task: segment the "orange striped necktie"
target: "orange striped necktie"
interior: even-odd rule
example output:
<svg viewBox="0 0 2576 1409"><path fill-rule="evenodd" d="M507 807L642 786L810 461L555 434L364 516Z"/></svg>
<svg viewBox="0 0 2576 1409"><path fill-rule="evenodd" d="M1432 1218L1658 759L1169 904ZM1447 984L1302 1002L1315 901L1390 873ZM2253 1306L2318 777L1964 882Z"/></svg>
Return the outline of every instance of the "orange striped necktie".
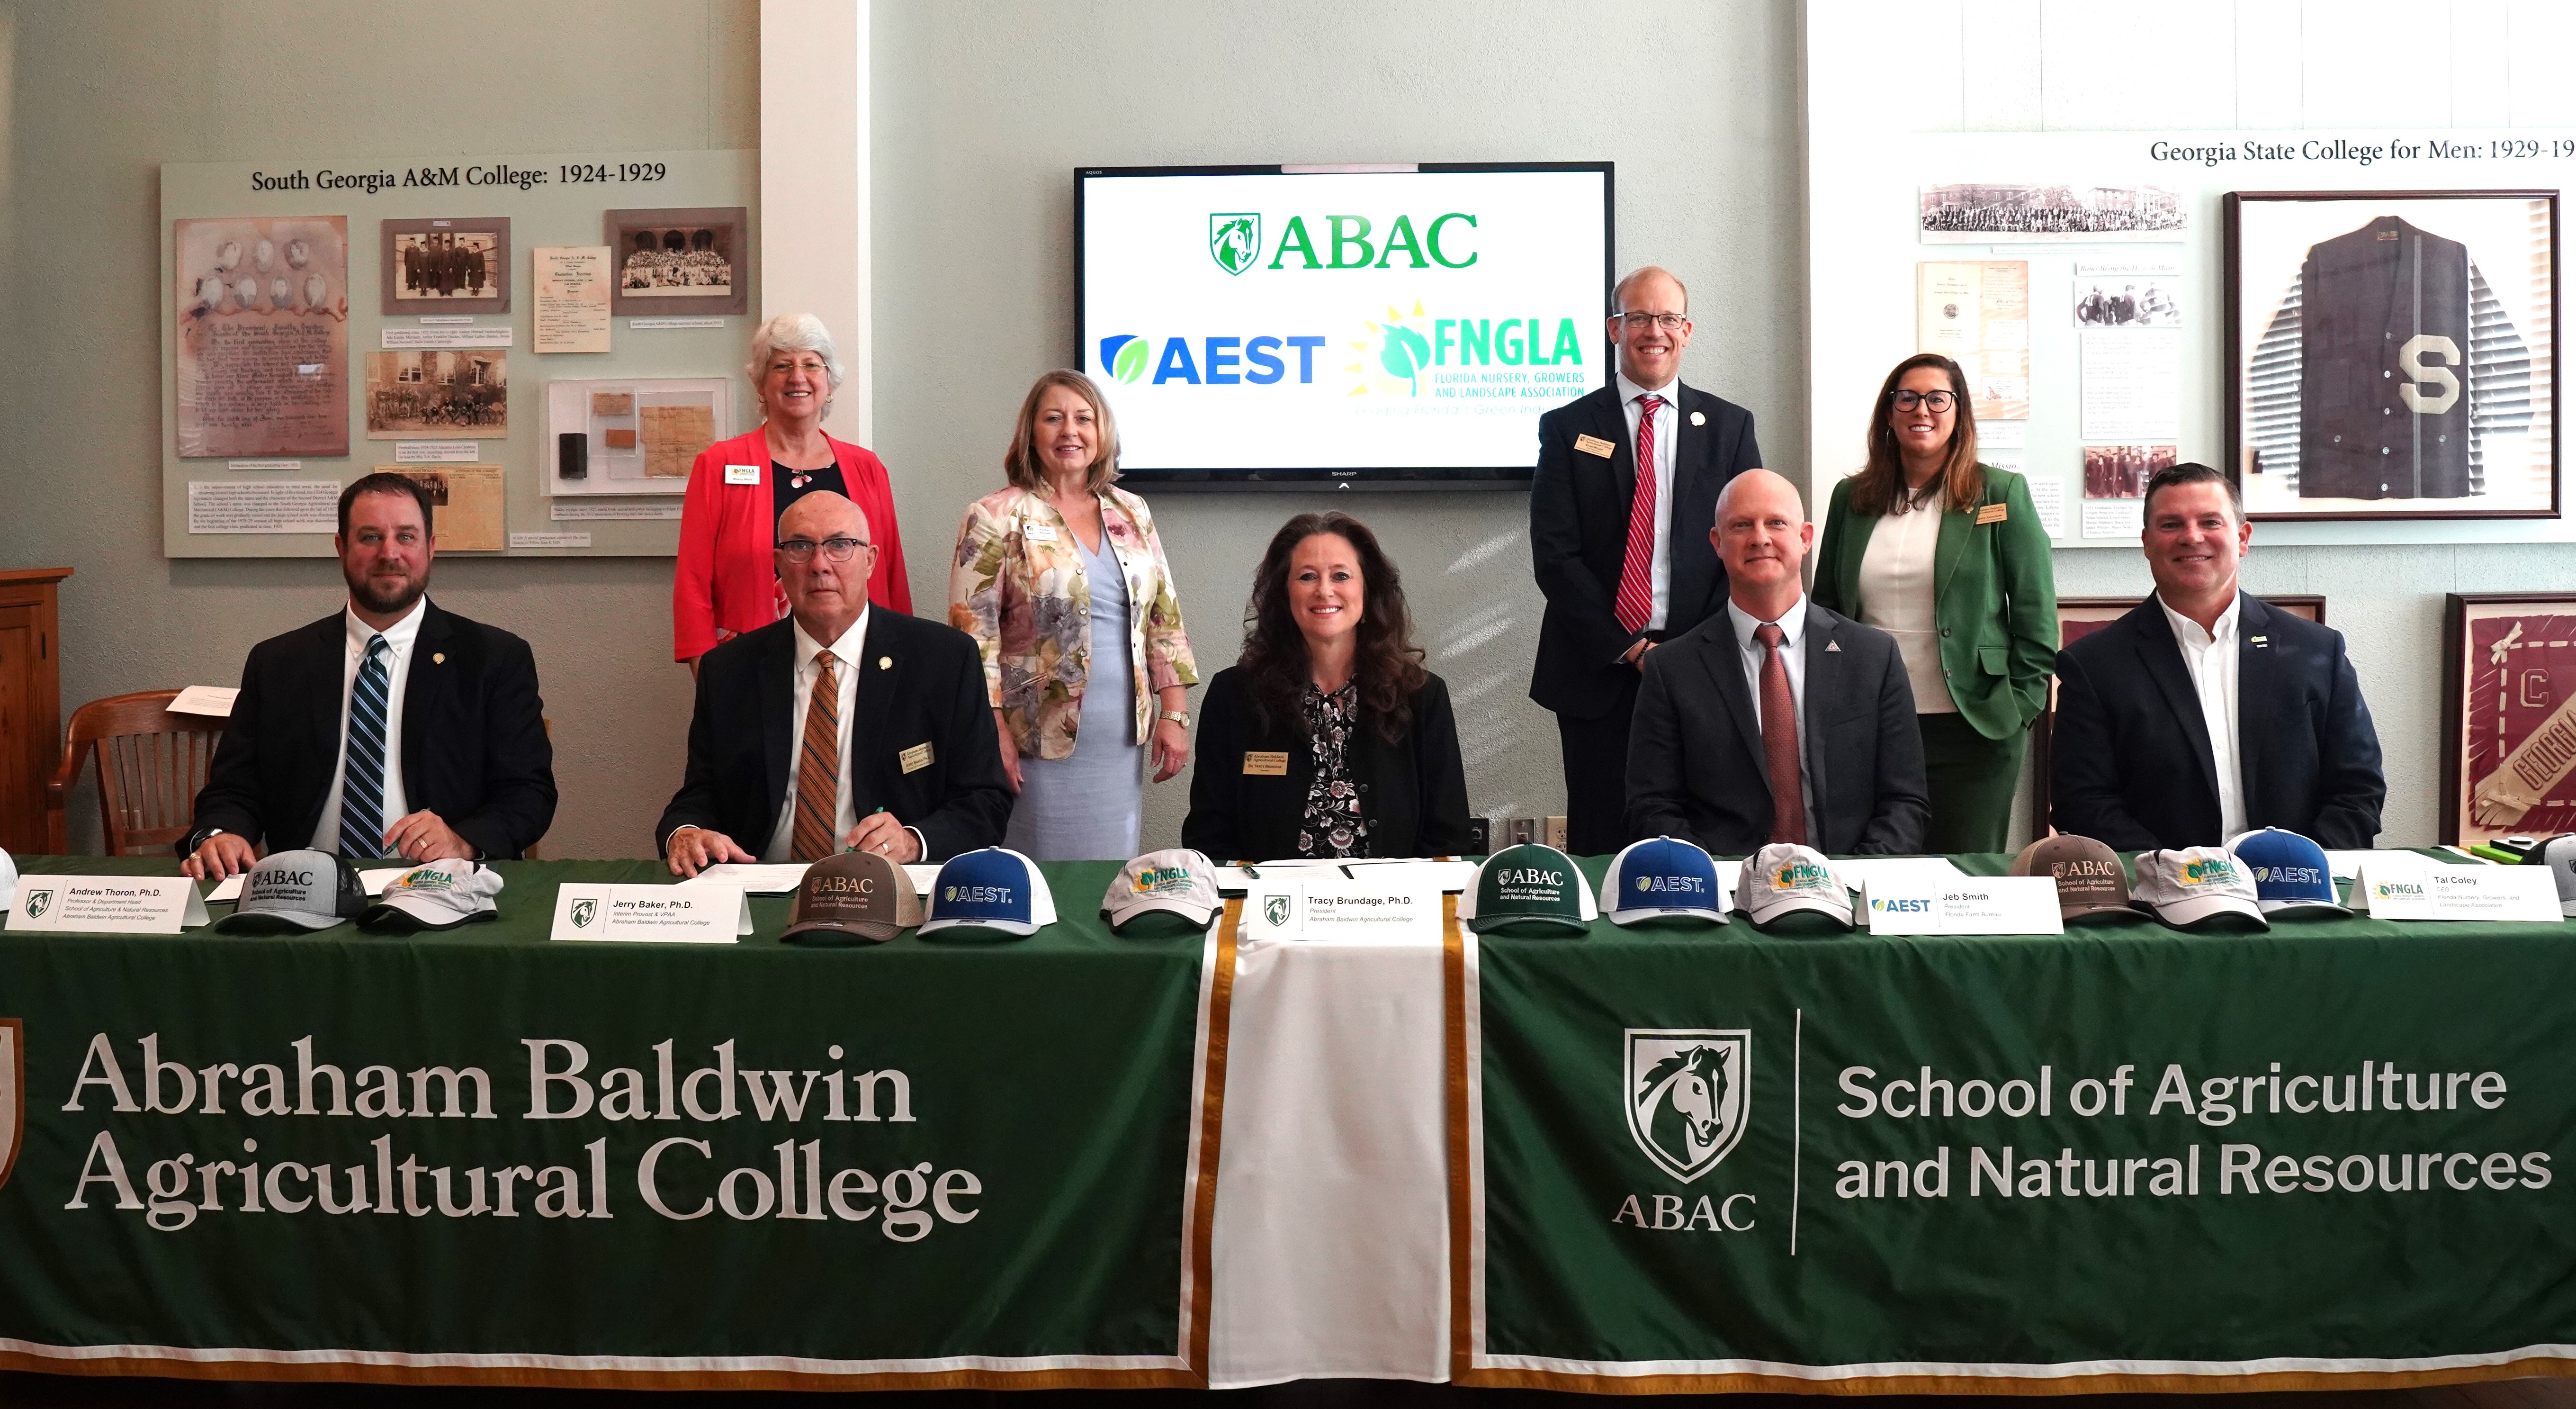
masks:
<svg viewBox="0 0 2576 1409"><path fill-rule="evenodd" d="M796 797L792 836L792 860L809 862L819 860L836 851L837 796L841 763L838 730L838 697L836 659L830 651L821 651L815 658L817 672L805 721L796 778Z"/></svg>

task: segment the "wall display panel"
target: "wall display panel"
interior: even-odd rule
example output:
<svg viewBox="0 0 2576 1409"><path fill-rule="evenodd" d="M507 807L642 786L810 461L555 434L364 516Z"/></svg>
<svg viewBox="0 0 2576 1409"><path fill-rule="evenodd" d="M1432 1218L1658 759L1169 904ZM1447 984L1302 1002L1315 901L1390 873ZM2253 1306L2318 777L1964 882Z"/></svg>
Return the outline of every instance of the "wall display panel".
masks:
<svg viewBox="0 0 2576 1409"><path fill-rule="evenodd" d="M2440 841L2456 845L2490 842L2500 837L2576 831L2576 593L2447 594L2443 650L2443 736Z"/></svg>
<svg viewBox="0 0 2576 1409"><path fill-rule="evenodd" d="M699 450L735 434L728 416L731 383L721 378L629 380L560 380L547 386L542 437L547 493L563 497L669 495L681 488Z"/></svg>
<svg viewBox="0 0 2576 1409"><path fill-rule="evenodd" d="M385 461L441 479L458 533L442 533L441 551L544 555L669 555L677 549L679 496L696 449L673 438L720 438L757 417L741 368L756 302L756 151L718 150L458 158L424 156L166 165L161 170L163 302L163 542L168 557L317 557L330 555L329 495ZM681 226L690 292L611 317L597 293L558 286L555 300L583 326L538 341L531 297L517 295L538 246L597 248L603 229L654 216L657 253ZM569 376L694 387L687 403L636 418L634 452L641 488L604 502L597 484L552 494L556 453L540 388ZM713 283L705 259L688 262L701 228L726 267ZM584 279L624 272L614 257ZM648 448L664 474L643 475Z"/></svg>
<svg viewBox="0 0 2576 1409"><path fill-rule="evenodd" d="M2555 386L2554 214L2527 203L2561 186L2576 160L2576 130L2461 131L2442 137L2392 132L1912 132L1905 138L1906 161L1889 162L1883 143L1820 130L1811 145L1809 192L1811 427L1817 495L1862 463L1865 413L1888 368L1918 349L1924 266L2017 260L2029 266L2029 416L2023 442L2009 452L2040 498L2053 491L2069 502L2056 545L2136 552L2137 500L2107 488L2125 485L2125 467L2175 460L2230 465L2228 412L2236 397L2225 242L2230 192L2408 192L2451 203L2519 192L2523 237L2499 245L2491 233L2470 232L2500 251L2477 269L2529 355L2531 387ZM2530 394L2529 418L2493 426L2496 448L2519 456L2507 495L2455 496L2424 518L2370 510L2355 518L2267 517L2256 537L2262 545L2576 542L2556 440L2554 394ZM2270 318L2312 244L2362 225L2360 215L2298 241L2260 313ZM2258 514L2268 496L2296 503L2295 488L2248 478ZM2516 517L2488 517L2505 498ZM2065 229L2090 222L2131 228ZM2249 351L2266 329L2247 328Z"/></svg>

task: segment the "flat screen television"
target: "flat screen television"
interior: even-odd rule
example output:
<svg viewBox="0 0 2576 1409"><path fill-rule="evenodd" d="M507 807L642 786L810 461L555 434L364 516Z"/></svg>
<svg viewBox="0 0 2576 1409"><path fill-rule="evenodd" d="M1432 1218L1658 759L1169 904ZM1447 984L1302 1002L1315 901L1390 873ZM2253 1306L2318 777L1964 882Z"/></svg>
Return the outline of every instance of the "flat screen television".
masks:
<svg viewBox="0 0 2576 1409"><path fill-rule="evenodd" d="M1104 389L1117 425L1123 474L1139 484L1189 487L1437 486L1526 482L1535 462L1539 414L1607 384L1611 365L1604 317L1613 276L1613 164L1599 163L1467 163L1328 168L1273 166L1079 168L1076 173L1076 320L1082 369Z"/></svg>

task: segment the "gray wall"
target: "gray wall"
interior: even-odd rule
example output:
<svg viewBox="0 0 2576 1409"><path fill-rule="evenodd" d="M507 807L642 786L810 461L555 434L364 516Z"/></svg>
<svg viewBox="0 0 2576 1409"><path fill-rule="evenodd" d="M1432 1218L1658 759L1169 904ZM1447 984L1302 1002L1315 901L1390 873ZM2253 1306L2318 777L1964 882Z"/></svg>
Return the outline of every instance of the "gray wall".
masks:
<svg viewBox="0 0 2576 1409"><path fill-rule="evenodd" d="M1476 4L1295 3L877 3L872 33L877 448L892 470L917 602L945 600L943 556L965 504L1001 484L999 462L1020 395L1036 372L1073 363L1071 171L1079 164L1611 159L1617 163L1617 250L1622 263L1666 263L1689 282L1697 330L1683 376L1753 410L1770 464L1804 467L1804 354L1795 7L1482 0ZM1472 807L1487 816L1561 811L1562 787L1553 719L1524 698L1542 602L1530 580L1523 493L1364 494L1328 496L1372 525L1402 568L1424 646L1457 697ZM1233 661L1253 563L1285 517L1326 504L1325 494L1165 494L1154 499L1203 675ZM1147 843L1176 841L1186 778L1150 791ZM1652 62L1570 57L1622 53L1653 32Z"/></svg>
<svg viewBox="0 0 2576 1409"><path fill-rule="evenodd" d="M0 339L0 418L9 455L0 468L0 565L73 565L62 606L64 705L133 689L234 681L251 643L335 609L343 593L333 561L163 560L159 506L158 170L160 164L416 152L419 156L758 146L758 49L755 0L443 0L442 4L225 0L82 0L10 5L5 254L10 320ZM526 635L540 659L564 802L546 849L558 857L650 854L649 828L676 783L689 703L686 672L667 660L669 560L449 560L436 566L433 593L447 607ZM86 788L74 812L74 849L97 850L97 808ZM434 18L438 43L418 44L425 16Z"/></svg>

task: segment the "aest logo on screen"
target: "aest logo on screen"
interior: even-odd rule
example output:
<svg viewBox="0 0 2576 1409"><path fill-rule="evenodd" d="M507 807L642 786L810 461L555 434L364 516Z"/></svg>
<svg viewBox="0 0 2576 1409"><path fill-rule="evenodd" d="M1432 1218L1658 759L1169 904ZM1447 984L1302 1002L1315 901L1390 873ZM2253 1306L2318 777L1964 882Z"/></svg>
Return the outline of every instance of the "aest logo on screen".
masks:
<svg viewBox="0 0 2576 1409"><path fill-rule="evenodd" d="M1481 252L1466 247L1478 223L1477 214L1447 211L1418 223L1411 214L1399 214L1382 230L1365 214L1322 215L1312 230L1303 214L1288 218L1269 264L1262 266L1263 218L1260 212L1220 212L1208 214L1207 241L1210 255L1223 272L1237 277L1255 268L1330 271L1443 268L1464 270L1477 264Z"/></svg>

